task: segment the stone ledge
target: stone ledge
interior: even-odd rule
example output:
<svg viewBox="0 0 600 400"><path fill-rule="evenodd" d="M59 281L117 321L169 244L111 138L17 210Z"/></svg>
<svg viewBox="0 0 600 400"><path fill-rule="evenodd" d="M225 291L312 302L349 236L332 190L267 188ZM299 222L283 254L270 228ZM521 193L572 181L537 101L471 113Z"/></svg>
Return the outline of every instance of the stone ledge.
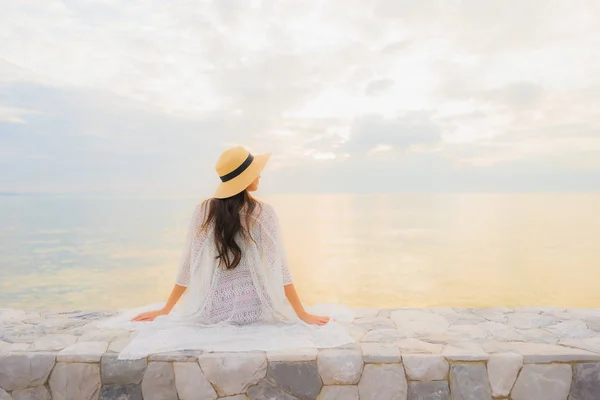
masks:
<svg viewBox="0 0 600 400"><path fill-rule="evenodd" d="M71 313L0 310L0 400L67 398L80 399L265 399L435 399L600 400L600 323L600 310L547 308L533 309L447 309L389 310L367 309L357 310L357 318L348 326L358 338L358 344L335 349L295 349L275 352L229 353L208 353L195 350L156 354L137 361L118 361L116 353L126 345L131 335L125 331L106 331L95 329L93 322L108 315L101 312Z"/></svg>

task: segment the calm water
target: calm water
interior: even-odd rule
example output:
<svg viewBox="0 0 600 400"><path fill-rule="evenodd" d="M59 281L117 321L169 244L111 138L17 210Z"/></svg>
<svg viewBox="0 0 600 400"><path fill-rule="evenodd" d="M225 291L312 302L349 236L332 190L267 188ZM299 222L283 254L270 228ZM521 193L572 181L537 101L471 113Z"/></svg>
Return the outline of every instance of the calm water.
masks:
<svg viewBox="0 0 600 400"><path fill-rule="evenodd" d="M600 307L600 194L444 194L440 195L328 195L272 196L265 199L275 206L280 216L292 271L302 299L308 304L335 302L355 306L395 307L533 305L581 306ZM197 199L62 198L58 197L0 197L0 307L37 308L116 308L137 306L166 299L172 286L188 221Z"/></svg>

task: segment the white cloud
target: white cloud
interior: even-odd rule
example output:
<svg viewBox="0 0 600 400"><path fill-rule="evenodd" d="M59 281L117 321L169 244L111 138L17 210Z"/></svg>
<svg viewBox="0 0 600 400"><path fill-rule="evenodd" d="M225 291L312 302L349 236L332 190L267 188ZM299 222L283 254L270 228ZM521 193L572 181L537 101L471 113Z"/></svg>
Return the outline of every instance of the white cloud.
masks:
<svg viewBox="0 0 600 400"><path fill-rule="evenodd" d="M25 120L21 117L29 113L27 110L17 108L5 107L0 106L0 122L21 123L25 123Z"/></svg>
<svg viewBox="0 0 600 400"><path fill-rule="evenodd" d="M207 161L211 153L233 143L274 153L271 166L282 171L306 167L306 163L327 160L338 169L345 163L401 163L420 157L425 166L436 164L489 171L494 167L510 169L530 160L551 171L558 164L570 173L597 168L596 159L600 159L600 54L595 50L600 39L598 2L549 0L541 7L538 1L470 0L460 2L391 0L361 1L188 1L156 2L152 1L0 0L0 141L20 154L41 136L77 138L72 144L98 154L145 155L184 154L196 147ZM50 156L54 145L48 142Z"/></svg>

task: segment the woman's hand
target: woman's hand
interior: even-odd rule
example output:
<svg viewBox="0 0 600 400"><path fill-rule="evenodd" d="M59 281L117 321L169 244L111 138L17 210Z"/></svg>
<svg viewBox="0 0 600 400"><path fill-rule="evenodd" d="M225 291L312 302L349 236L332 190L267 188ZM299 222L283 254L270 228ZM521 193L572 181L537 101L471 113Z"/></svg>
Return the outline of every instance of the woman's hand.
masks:
<svg viewBox="0 0 600 400"><path fill-rule="evenodd" d="M146 312L139 314L130 320L133 321L140 322L149 321L153 321L156 317L169 314L169 312L163 309L159 309L161 310L155 310Z"/></svg>
<svg viewBox="0 0 600 400"><path fill-rule="evenodd" d="M307 313L303 313L303 314L299 316L301 320L308 324L323 326L327 324L330 320L330 317L318 316Z"/></svg>

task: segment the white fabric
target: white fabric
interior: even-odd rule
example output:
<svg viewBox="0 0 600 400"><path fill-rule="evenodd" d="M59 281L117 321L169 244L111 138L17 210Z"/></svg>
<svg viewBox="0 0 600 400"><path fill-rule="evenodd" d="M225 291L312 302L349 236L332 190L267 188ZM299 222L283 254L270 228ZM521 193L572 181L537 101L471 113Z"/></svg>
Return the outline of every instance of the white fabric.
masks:
<svg viewBox="0 0 600 400"><path fill-rule="evenodd" d="M277 350L308 347L317 348L337 347L354 341L345 329L339 322L350 322L353 317L351 310L335 306L319 306L306 309L310 312L327 315L335 319L323 327L307 324L299 319L285 295L284 286L293 282L283 246L279 222L272 207L263 203L252 212L250 225L251 239L240 236L235 240L242 249L242 257L238 266L232 270L225 270L219 266L215 257L217 253L213 238L214 230L213 223L205 230L200 229L207 213L204 205L196 206L189 228L175 283L188 287L179 304L175 306L169 315L157 317L154 322L129 322L131 318L140 312L162 308L164 303L158 303L134 309L123 310L116 316L99 323L98 327L140 330L138 334L119 355L119 359L138 359L154 353L180 350L231 351ZM246 221L246 214L242 212L242 222Z"/></svg>

